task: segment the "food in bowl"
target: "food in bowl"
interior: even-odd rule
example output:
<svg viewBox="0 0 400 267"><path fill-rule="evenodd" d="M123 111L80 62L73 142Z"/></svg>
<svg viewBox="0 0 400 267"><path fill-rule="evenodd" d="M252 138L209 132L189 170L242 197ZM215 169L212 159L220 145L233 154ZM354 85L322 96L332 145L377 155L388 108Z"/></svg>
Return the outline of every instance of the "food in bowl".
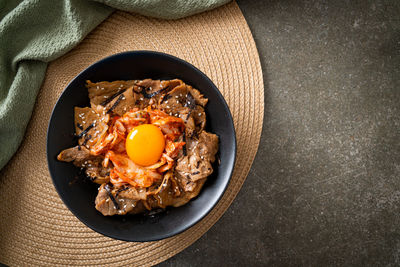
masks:
<svg viewBox="0 0 400 267"><path fill-rule="evenodd" d="M218 136L205 130L206 122L205 106L208 100L197 90L178 79L165 81L147 79L139 80L105 82L87 82L90 103L90 107L75 107L74 112L77 146L63 150L56 158L61 161L71 162L76 166L82 168L92 181L100 185L94 207L105 216L141 213L151 209L182 206L198 195L207 178L213 171L212 164L215 160L218 149Z"/></svg>

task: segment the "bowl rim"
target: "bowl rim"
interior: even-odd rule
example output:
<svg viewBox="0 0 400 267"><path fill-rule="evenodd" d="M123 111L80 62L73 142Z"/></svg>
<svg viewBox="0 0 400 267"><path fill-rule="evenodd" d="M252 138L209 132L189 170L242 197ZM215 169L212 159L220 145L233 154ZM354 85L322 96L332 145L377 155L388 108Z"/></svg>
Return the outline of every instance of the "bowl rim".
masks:
<svg viewBox="0 0 400 267"><path fill-rule="evenodd" d="M47 166L53 185L62 201L69 211L85 225L94 231L103 235L104 236L119 240L131 242L146 242L157 241L175 236L187 230L202 221L215 207L218 204L225 193L231 181L236 161L237 151L237 140L235 127L230 109L225 99L220 91L208 76L199 69L190 63L180 58L163 52L148 50L132 50L110 55L94 62L74 76L65 87L57 99L51 113L47 128L46 137L46 146ZM49 154L49 146L50 148L49 140L50 126L55 118L54 113L62 97L70 87L73 82L86 72L95 67L113 58L134 54L155 55L157 56L166 57L194 70L207 81L221 100L222 104L227 112L227 118L233 130L232 136L233 138L232 142L233 156L232 163L228 166L229 176L221 191L221 192L212 205L196 220L185 225L182 229L161 234L153 238L141 239L127 239L99 230L90 224L85 220L73 209L68 205L65 199L66 196L60 192L60 190L56 185L56 179L50 167L50 161L52 160Z"/></svg>

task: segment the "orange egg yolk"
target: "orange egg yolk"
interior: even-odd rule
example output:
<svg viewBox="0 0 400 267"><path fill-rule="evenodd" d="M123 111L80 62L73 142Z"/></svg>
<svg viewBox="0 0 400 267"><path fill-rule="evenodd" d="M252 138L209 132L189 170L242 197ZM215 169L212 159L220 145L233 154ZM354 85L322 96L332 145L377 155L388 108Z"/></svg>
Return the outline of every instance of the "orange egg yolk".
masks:
<svg viewBox="0 0 400 267"><path fill-rule="evenodd" d="M154 164L158 162L164 150L165 146L165 139L161 130L157 126L150 124L142 124L132 129L129 133L126 140L126 150L129 157L133 162L139 165L144 166L149 166Z"/></svg>

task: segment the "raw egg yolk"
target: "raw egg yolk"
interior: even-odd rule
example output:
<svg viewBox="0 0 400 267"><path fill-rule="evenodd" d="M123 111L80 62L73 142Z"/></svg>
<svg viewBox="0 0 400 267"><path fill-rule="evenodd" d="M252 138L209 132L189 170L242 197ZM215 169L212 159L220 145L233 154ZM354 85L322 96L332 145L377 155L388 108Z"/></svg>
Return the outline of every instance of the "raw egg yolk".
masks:
<svg viewBox="0 0 400 267"><path fill-rule="evenodd" d="M129 157L133 162L139 165L144 166L149 166L157 163L161 156L164 150L165 146L165 139L161 130L157 126L150 124L142 124L132 129L129 133L126 140L126 150Z"/></svg>

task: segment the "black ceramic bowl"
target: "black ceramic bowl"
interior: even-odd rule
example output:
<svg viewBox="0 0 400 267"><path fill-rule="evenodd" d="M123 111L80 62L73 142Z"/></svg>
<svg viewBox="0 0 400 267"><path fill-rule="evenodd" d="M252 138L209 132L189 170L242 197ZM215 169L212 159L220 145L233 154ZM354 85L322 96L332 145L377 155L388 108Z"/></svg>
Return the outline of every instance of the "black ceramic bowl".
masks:
<svg viewBox="0 0 400 267"><path fill-rule="evenodd" d="M153 241L173 236L187 229L197 223L214 207L225 191L231 176L235 160L236 148L236 138L232 118L226 102L220 92L208 77L192 65L178 58L163 53L148 51L134 51L114 55L106 58L88 67L70 82L60 97L54 108L48 128L47 141L47 154L49 170L55 187L61 198L74 215L90 228L106 236L127 241ZM183 206L176 208L168 208L164 211L153 215L130 215L106 217L95 209L94 204L98 186L81 177L78 168L71 163L60 162L55 158L62 150L77 145L73 137L74 129L74 117L73 110L75 106L89 106L88 94L85 85L87 79L94 82L105 81L141 79L147 78L159 79L171 79L178 78L198 89L209 99L206 109L207 119L207 130L218 135L220 139L220 146L219 150L220 164L216 163L214 167L214 172L208 179L198 197Z"/></svg>

